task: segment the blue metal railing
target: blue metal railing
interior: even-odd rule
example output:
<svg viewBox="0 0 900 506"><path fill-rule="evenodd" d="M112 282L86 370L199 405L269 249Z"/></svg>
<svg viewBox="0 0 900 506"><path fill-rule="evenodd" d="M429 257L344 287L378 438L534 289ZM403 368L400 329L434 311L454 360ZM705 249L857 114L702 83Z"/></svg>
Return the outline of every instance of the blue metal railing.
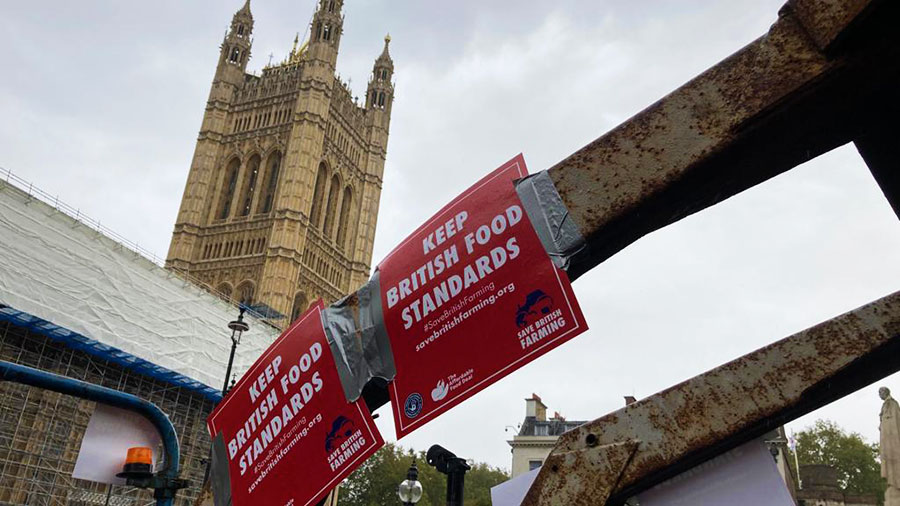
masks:
<svg viewBox="0 0 900 506"><path fill-rule="evenodd" d="M178 477L180 470L180 460L179 445L175 429L166 414L155 405L134 395L55 374L16 364L0 361L0 381L9 381L49 390L135 412L141 415L152 423L160 435L164 449L164 464L161 470L149 479L129 479L127 484L143 488L153 488L157 506L172 506L177 489L186 487L186 482Z"/></svg>

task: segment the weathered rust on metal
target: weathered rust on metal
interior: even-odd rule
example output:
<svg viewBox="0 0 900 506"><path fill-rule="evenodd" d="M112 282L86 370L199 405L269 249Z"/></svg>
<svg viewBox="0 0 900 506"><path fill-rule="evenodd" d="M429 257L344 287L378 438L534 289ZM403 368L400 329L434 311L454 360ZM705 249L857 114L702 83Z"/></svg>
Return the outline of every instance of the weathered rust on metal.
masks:
<svg viewBox="0 0 900 506"><path fill-rule="evenodd" d="M854 23L861 23L865 21L865 15L873 10L877 3L870 0L788 0L787 7L794 13L809 35L823 52L831 52L849 32Z"/></svg>
<svg viewBox="0 0 900 506"><path fill-rule="evenodd" d="M543 466L523 505L588 505L619 504L631 495L762 434L786 422L835 400L900 369L900 291L877 301L765 347L563 434Z"/></svg>
<svg viewBox="0 0 900 506"><path fill-rule="evenodd" d="M854 139L865 120L860 111L870 110L887 93L894 97L900 87L898 48L898 3L873 0L795 0L784 7L768 33L549 169L549 174L588 246L586 253L576 258L569 272L574 279L644 235L716 203ZM843 53L826 55L817 41L833 40L843 35L856 44ZM852 15L865 13L864 23Z"/></svg>

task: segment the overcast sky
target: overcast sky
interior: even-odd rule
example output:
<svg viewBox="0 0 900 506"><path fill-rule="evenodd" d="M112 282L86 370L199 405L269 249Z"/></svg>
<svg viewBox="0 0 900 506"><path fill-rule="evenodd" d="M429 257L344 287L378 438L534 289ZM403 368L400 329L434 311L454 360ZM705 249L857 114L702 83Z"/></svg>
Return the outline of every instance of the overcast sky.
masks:
<svg viewBox="0 0 900 506"><path fill-rule="evenodd" d="M571 420L593 419L622 406L624 394L643 397L803 329L897 290L900 277L900 225L856 151L848 145L637 242L578 280L574 286L591 330L506 378L401 441L420 450L438 442L462 456L509 469L510 455L504 426L516 426L524 418L524 398L534 392ZM350 0L337 70L359 96L389 31L397 83L375 252L376 261L462 189L521 151L533 172L545 169L767 31L782 2L777 0L679 1L582 0L536 1L490 1ZM0 84L0 164L164 258L181 197L224 30L244 0L126 2L114 1L1 2L0 36L5 68ZM254 0L253 71L289 52L295 33L307 30L315 0ZM796 431L822 416L876 441L880 405L876 385L900 388L900 377L890 377L791 425ZM378 424L387 440L394 440L391 413L384 407Z"/></svg>

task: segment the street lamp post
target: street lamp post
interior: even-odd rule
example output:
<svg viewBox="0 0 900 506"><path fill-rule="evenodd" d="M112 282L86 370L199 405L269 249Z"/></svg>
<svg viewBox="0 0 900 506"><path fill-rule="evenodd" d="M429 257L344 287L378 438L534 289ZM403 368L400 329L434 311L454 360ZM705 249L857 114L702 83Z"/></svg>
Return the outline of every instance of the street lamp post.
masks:
<svg viewBox="0 0 900 506"><path fill-rule="evenodd" d="M239 315L237 320L232 321L227 324L228 328L232 330L231 340L232 344L225 377L222 390L223 399L229 390L228 381L230 377L237 345L239 344L243 333L249 330L249 325L242 319L246 308L242 306L239 309ZM211 468L211 456L212 450L211 448L208 456L204 474L204 483L208 480ZM234 380L232 380L232 385L234 384Z"/></svg>
<svg viewBox="0 0 900 506"><path fill-rule="evenodd" d="M228 388L228 380L231 375L232 367L237 345L238 345L242 336L242 333L249 330L249 325L243 321L243 317L245 310L244 306L240 308L238 319L228 323L228 327L232 330L231 340L232 344L224 382L222 390L223 397L227 394Z"/></svg>
<svg viewBox="0 0 900 506"><path fill-rule="evenodd" d="M398 495L404 506L411 506L419 502L423 494L422 484L417 480L418 476L418 472L415 461L415 458L407 472L407 479L401 482L398 487Z"/></svg>

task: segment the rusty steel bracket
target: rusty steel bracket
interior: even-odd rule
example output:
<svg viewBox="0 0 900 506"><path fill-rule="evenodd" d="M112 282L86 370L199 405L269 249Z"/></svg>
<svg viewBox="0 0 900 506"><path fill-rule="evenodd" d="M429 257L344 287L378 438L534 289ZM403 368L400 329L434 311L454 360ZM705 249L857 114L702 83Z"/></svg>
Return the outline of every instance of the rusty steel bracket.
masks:
<svg viewBox="0 0 900 506"><path fill-rule="evenodd" d="M569 277L576 278L646 234L713 205L838 146L854 141L895 212L900 216L900 166L896 146L896 119L900 112L900 2L893 0L789 0L768 33L546 171L586 244L568 266ZM522 505L621 505L632 496L900 369L900 296L899 292L761 349L563 434L542 468Z"/></svg>
<svg viewBox="0 0 900 506"><path fill-rule="evenodd" d="M620 505L631 496L888 375L900 369L900 291L751 353L563 434L542 468L522 505Z"/></svg>
<svg viewBox="0 0 900 506"><path fill-rule="evenodd" d="M868 134L875 113L896 102L900 83L900 2L892 0L791 0L783 7L768 33L549 169L548 174L587 245L585 253L574 259L568 270L572 280L646 234L717 203L830 150Z"/></svg>

